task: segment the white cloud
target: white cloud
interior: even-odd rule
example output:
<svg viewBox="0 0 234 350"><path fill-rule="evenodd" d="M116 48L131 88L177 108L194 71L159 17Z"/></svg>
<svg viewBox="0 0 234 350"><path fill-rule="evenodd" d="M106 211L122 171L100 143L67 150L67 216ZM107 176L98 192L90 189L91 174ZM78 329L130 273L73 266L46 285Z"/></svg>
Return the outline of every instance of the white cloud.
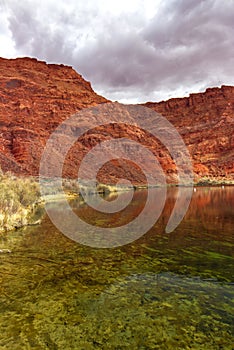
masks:
<svg viewBox="0 0 234 350"><path fill-rule="evenodd" d="M108 98L125 102L135 102L165 99L172 96L181 96L190 92L194 92L209 86L224 84L234 84L234 30L233 26L234 6L234 0L222 2L218 0L127 0L85 0L72 0L68 1L56 0L25 0L21 2L14 0L8 0L2 8L0 19L0 37L1 41L0 54L5 57L20 56L33 56L46 61L73 65L75 69L91 82L96 91Z"/></svg>

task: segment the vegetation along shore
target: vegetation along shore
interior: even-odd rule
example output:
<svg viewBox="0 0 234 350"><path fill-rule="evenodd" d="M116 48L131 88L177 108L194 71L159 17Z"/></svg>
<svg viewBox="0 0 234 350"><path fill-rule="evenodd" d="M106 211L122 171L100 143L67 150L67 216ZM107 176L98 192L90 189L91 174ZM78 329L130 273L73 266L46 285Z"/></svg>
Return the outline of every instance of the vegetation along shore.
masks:
<svg viewBox="0 0 234 350"><path fill-rule="evenodd" d="M29 177L17 177L9 173L4 174L0 170L0 232L12 230L17 228L31 224L35 224L34 218L34 214L37 207L40 202L40 193L39 186L38 182L34 179Z"/></svg>
<svg viewBox="0 0 234 350"><path fill-rule="evenodd" d="M24 226L38 224L40 223L40 217L44 211L42 209L45 202L52 201L58 201L60 198L64 200L64 193L67 199L71 199L78 196L80 193L92 194L92 190L88 183L80 184L78 185L77 181L73 179L63 179L63 189L58 189L53 180L48 180L47 189L45 195L41 196L38 179L33 177L18 177L8 172L4 174L0 169L0 232L10 231ZM234 185L233 181L226 179L220 179L204 178L196 182L194 186L209 186ZM128 186L119 186L103 184L97 184L97 192L103 195L112 195L116 193L120 190L123 191L129 190ZM133 187L138 190L138 185ZM140 189L143 186L139 186Z"/></svg>

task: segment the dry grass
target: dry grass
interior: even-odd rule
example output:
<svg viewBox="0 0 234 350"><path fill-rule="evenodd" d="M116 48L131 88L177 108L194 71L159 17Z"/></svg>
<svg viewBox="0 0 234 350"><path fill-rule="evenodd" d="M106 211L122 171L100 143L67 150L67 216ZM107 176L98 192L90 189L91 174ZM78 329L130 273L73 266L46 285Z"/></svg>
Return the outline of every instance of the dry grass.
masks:
<svg viewBox="0 0 234 350"><path fill-rule="evenodd" d="M39 200L40 196L39 185L34 179L30 178L19 178L9 173L4 174L0 170L0 230L6 230L11 229L15 227L21 226L27 222L27 217L35 203Z"/></svg>

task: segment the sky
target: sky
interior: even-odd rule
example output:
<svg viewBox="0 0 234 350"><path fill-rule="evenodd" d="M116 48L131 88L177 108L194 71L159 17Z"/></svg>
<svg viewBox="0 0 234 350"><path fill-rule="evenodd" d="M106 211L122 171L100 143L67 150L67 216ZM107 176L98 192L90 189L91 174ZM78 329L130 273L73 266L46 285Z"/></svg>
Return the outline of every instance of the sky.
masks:
<svg viewBox="0 0 234 350"><path fill-rule="evenodd" d="M23 57L27 56L34 57L49 63L61 63L73 66L86 80L90 81L94 90L107 98L124 103L135 103L165 100L172 97L182 97L195 92L204 91L208 87L227 85L234 85L234 0L72 0L0 0L0 56L7 58Z"/></svg>

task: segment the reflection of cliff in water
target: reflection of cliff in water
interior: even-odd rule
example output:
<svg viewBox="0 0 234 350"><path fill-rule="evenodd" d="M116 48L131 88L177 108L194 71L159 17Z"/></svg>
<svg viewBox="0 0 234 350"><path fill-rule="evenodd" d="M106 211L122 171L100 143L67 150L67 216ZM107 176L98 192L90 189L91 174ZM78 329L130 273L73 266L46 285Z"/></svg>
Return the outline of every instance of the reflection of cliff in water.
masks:
<svg viewBox="0 0 234 350"><path fill-rule="evenodd" d="M234 213L234 187L228 186L223 188L221 187L198 187L196 188L190 203L189 209L184 218L184 222L196 221L197 225L201 227L210 231L219 230L224 236L226 231L230 231L233 227ZM163 215L164 219L167 218L174 205L177 189L175 188L170 188L168 192L167 201Z"/></svg>
<svg viewBox="0 0 234 350"><path fill-rule="evenodd" d="M197 228L213 231L217 230L222 232L224 236L226 231L230 231L233 227L234 213L234 187L231 186L227 187L197 187L194 191L188 210L180 225L181 226L196 222ZM99 212L86 205L80 198L73 202L72 205L76 213L82 218L93 224L99 225L103 227L118 226L123 225L134 219L143 210L147 197L147 190L141 190L135 192L131 203L123 210L112 214ZM178 191L176 187L167 188L167 199L161 216L157 223L161 225L156 225L158 229L158 233L163 233L167 224L168 220L175 205ZM153 190L155 194L155 203L153 203L150 209L150 213L154 216L158 200L163 193L162 188L154 189ZM109 201L115 200L116 196L117 195L113 194L105 199ZM185 198L187 194L186 188L182 188L181 191ZM125 201L126 193L120 194L123 202ZM180 208L182 213L183 200Z"/></svg>

